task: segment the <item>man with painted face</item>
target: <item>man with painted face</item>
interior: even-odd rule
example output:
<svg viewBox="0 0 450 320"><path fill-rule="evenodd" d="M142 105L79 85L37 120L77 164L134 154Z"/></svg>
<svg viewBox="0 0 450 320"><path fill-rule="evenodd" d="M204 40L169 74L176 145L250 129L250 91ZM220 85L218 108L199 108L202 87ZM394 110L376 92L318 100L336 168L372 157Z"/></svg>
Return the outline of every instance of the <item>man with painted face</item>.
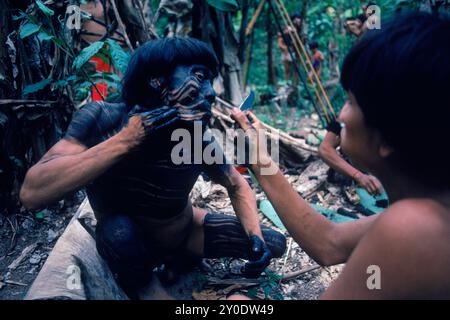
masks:
<svg viewBox="0 0 450 320"><path fill-rule="evenodd" d="M61 198L69 192L85 187L97 220L96 237L98 252L106 261L122 287L133 298L139 290L150 282L154 267L180 265L191 257L235 257L249 260L242 270L245 275L255 278L263 271L273 257L280 257L285 250L285 236L259 224L256 203L252 190L242 176L224 160L221 164L175 164L171 159L171 153L177 142L171 140L172 131L181 128L193 133L194 121L208 122L211 116L211 104L216 97L211 82L217 74L218 61L210 48L198 40L187 38L171 38L146 43L133 54L123 81L122 95L123 103L90 103L75 114L65 136L28 172L21 191L21 200L28 208L37 208ZM226 187L237 216L210 213L192 206L188 195L201 172ZM203 142L203 147L213 142Z"/></svg>

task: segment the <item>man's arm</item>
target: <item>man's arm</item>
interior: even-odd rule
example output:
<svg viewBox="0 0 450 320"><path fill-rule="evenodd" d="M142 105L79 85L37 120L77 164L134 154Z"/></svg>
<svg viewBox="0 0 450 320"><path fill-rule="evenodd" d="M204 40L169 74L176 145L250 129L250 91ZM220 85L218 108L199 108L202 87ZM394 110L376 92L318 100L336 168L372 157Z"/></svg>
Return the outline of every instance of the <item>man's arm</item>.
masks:
<svg viewBox="0 0 450 320"><path fill-rule="evenodd" d="M254 170L255 175L283 223L293 238L302 248L305 252L321 265L333 265L345 262L349 257L353 250L369 228L377 216L373 216L341 224L337 224L332 222L310 207L308 203L303 199L299 195L292 187L279 170L273 175L261 175L259 170Z"/></svg>
<svg viewBox="0 0 450 320"><path fill-rule="evenodd" d="M45 154L42 159L31 168L27 173L20 192L20 198L22 202L27 208L35 209L58 200L68 193L77 189L85 185L99 176L119 160L131 150L138 145L145 135L145 131L140 117L134 117L130 119L128 126L123 129L117 134L109 139L89 149L85 146L75 140L62 139Z"/></svg>
<svg viewBox="0 0 450 320"><path fill-rule="evenodd" d="M257 277L270 263L271 258L273 257L272 253L266 244L263 237L259 221L255 197L253 192L246 180L238 172L235 168L229 165L212 166L213 170L208 170L213 172L215 180L227 188L228 193L235 212L241 223L249 239L249 262L243 267L243 273L251 277Z"/></svg>
<svg viewBox="0 0 450 320"><path fill-rule="evenodd" d="M257 159L263 159L254 164L251 168L259 182L285 226L296 242L314 259L321 265L332 265L345 262L378 215L373 216L342 224L337 224L332 222L313 209L309 205L292 187L275 164L264 150L257 147L259 145L258 141L250 141L257 144L253 149L258 151ZM250 133L252 129L245 114L235 109L232 116L245 131ZM259 121L252 112L248 112L255 128L261 129ZM275 173L264 174L263 168L276 168ZM256 133L253 137L259 137Z"/></svg>
<svg viewBox="0 0 450 320"><path fill-rule="evenodd" d="M374 177L363 173L355 168L339 155L336 149L340 144L340 137L333 132L328 131L325 136L324 140L319 147L319 155L324 162L332 168L338 172L353 179L354 180L371 194L381 194L382 190L381 183Z"/></svg>
<svg viewBox="0 0 450 320"><path fill-rule="evenodd" d="M226 188L235 212L248 236L255 235L263 239L259 219L255 197L253 191L243 176L231 165L219 165L212 169L216 172L212 173L210 169L208 172L214 181L222 185Z"/></svg>
<svg viewBox="0 0 450 320"><path fill-rule="evenodd" d="M339 155L336 149L340 144L340 138L335 133L331 132L327 132L323 141L319 147L319 155L324 162L329 166L338 172L354 179L355 176L362 173L351 165Z"/></svg>

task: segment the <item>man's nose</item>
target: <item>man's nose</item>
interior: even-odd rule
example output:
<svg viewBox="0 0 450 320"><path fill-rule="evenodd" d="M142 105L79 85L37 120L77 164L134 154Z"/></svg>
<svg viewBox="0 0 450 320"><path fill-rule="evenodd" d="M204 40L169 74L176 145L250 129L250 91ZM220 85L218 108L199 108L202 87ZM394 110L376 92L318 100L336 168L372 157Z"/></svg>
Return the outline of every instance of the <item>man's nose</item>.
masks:
<svg viewBox="0 0 450 320"><path fill-rule="evenodd" d="M214 103L216 98L216 94L213 88L211 87L210 87L206 89L205 98L210 104Z"/></svg>

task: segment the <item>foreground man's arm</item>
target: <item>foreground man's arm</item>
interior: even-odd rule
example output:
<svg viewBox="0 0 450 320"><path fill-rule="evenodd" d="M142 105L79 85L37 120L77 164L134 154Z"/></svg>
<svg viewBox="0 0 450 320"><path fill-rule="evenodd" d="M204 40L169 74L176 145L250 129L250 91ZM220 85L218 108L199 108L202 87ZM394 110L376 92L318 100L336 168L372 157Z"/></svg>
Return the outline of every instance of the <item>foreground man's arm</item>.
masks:
<svg viewBox="0 0 450 320"><path fill-rule="evenodd" d="M110 114L106 116L107 121L103 118L98 105L91 104L86 106L75 114L68 130L71 134L56 144L45 154L43 158L28 171L20 192L20 199L25 206L30 209L35 209L61 199L65 195L85 185L99 176L130 152L141 144L152 132L177 120L178 116L176 110L166 107L162 107L145 112L130 115L126 127L120 128L121 116L117 117L111 122ZM115 129L120 129L116 134Z"/></svg>
<svg viewBox="0 0 450 320"><path fill-rule="evenodd" d="M264 160L251 166L251 168L266 194L292 237L302 248L305 252L321 265L333 265L347 261L353 250L369 228L377 216L373 216L342 224L337 224L332 222L310 207L308 203L303 199L299 195L292 187L280 171L268 156L264 155ZM232 116L244 130L252 130L245 114L236 110ZM263 174L263 169L274 165L276 169L274 174ZM251 114L256 127L258 119Z"/></svg>
<svg viewBox="0 0 450 320"><path fill-rule="evenodd" d="M31 168L27 173L20 192L20 198L25 207L31 209L35 209L58 200L68 193L77 189L85 185L99 176L117 162L139 144L146 134L140 117L134 117L130 119L128 126L109 139L89 149L85 146L75 140L71 140L63 139L56 144L44 155L42 159Z"/></svg>

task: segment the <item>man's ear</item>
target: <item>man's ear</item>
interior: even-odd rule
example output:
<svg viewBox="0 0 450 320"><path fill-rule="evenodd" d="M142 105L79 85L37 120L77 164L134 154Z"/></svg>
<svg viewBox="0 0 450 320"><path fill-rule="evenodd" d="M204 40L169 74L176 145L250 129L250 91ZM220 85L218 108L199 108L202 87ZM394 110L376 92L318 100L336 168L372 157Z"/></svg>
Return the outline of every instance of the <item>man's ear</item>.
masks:
<svg viewBox="0 0 450 320"><path fill-rule="evenodd" d="M167 82L165 77L154 77L149 79L148 80L148 85L154 90L158 92L162 92L166 86Z"/></svg>

